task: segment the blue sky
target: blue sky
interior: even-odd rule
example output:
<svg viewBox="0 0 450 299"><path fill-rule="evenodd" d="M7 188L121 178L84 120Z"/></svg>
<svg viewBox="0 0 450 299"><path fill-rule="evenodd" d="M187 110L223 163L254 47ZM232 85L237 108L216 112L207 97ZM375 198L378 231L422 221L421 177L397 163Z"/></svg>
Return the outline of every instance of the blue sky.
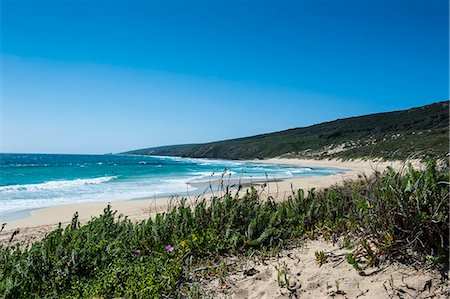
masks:
<svg viewBox="0 0 450 299"><path fill-rule="evenodd" d="M2 0L1 5L1 152L100 153L115 152L160 145L203 142L239 137L303 126L344 117L413 107L448 99L448 11L448 1L432 0L405 0L233 1L20 1Z"/></svg>

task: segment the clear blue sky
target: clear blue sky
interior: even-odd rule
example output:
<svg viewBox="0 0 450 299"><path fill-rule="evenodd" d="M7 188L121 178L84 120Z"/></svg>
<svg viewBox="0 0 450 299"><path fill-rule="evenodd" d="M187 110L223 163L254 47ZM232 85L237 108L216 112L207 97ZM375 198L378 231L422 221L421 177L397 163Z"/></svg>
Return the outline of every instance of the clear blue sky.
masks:
<svg viewBox="0 0 450 299"><path fill-rule="evenodd" d="M115 152L160 145L204 142L245 136L312 124L345 117L412 107L448 99L449 61L448 0L391 0L227 1L21 1L1 0L1 152L100 153Z"/></svg>

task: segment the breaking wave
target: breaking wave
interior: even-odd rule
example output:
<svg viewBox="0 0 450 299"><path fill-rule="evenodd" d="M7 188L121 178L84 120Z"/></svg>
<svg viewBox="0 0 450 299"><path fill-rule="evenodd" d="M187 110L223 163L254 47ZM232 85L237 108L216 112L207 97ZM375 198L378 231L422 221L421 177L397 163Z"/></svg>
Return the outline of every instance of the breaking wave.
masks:
<svg viewBox="0 0 450 299"><path fill-rule="evenodd" d="M0 188L0 192L6 192L29 191L33 191L54 190L63 189L87 185L94 185L99 184L110 181L118 177L116 176L107 176L103 177L94 178L86 179L64 180L49 181L44 183L30 184L19 185L1 186Z"/></svg>

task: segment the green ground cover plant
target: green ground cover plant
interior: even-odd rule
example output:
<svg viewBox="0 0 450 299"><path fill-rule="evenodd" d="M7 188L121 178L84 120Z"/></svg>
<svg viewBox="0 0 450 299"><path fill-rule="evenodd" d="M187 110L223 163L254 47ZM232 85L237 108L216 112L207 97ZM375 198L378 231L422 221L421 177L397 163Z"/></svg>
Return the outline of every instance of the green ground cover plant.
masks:
<svg viewBox="0 0 450 299"><path fill-rule="evenodd" d="M198 286L192 280L192 274L202 264L220 264L220 257L259 251L268 252L305 239L319 235L345 238L346 243L355 245L354 252L346 258L359 271L390 259L396 259L407 263L417 261L443 267L449 262L449 169L437 169L435 161L430 161L424 170L420 171L409 166L402 175L390 169L385 172L318 191L313 189L308 192L299 190L283 201L275 201L271 198L263 198L254 188L236 194L228 193L221 197L215 197L211 201L201 200L190 206L184 199L171 209L139 223L134 223L125 217L118 215L108 206L102 215L81 226L76 213L73 218L72 223L64 228L60 226L49 234L44 239L25 248L4 243L0 248L0 297L5 298L172 298L194 297L199 293ZM223 276L228 272L221 266Z"/></svg>

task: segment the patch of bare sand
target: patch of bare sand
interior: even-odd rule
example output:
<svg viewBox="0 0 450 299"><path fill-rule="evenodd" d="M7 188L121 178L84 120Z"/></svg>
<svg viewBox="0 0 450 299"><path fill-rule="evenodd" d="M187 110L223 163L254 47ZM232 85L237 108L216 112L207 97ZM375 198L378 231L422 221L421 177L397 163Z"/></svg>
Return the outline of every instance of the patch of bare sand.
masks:
<svg viewBox="0 0 450 299"><path fill-rule="evenodd" d="M450 295L448 279L444 279L438 271L422 268L416 269L411 266L389 262L377 267L367 269L362 276L345 260L345 253L352 251L344 249L336 243L335 245L328 241L321 240L307 241L305 245L282 251L275 256L265 260L257 259L242 259L234 264L234 270L222 279L215 277L209 279L205 277L200 284L205 290L215 298L234 298L238 299L251 298L374 298L446 298ZM324 251L327 258L325 263L320 266L315 256L316 251Z"/></svg>

